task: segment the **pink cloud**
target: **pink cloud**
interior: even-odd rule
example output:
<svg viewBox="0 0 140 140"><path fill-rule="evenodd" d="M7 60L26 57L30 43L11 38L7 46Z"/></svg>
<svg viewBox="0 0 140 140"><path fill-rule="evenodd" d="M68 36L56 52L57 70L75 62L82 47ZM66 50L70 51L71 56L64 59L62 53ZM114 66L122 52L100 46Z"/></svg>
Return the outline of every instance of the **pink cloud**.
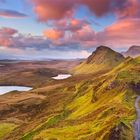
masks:
<svg viewBox="0 0 140 140"><path fill-rule="evenodd" d="M0 17L7 18L23 18L28 16L24 14L17 11L4 9L0 9Z"/></svg>
<svg viewBox="0 0 140 140"><path fill-rule="evenodd" d="M71 19L69 25L67 26L67 30L69 30L73 32L77 31L81 29L89 24L86 20L74 19L75 18Z"/></svg>
<svg viewBox="0 0 140 140"><path fill-rule="evenodd" d="M18 32L16 29L5 27L4 27L0 29L0 35L12 35Z"/></svg>
<svg viewBox="0 0 140 140"><path fill-rule="evenodd" d="M12 39L14 34L18 33L19 32L15 29L4 27L0 29L0 46L9 46L13 43Z"/></svg>
<svg viewBox="0 0 140 140"><path fill-rule="evenodd" d="M49 39L54 40L65 39L66 37L67 36L75 33L76 35L76 33L79 34L81 30L81 33L84 28L86 31L86 27L90 26L89 25L89 24L86 20L82 20L73 18L68 19L70 20L60 20L56 22L55 20L53 23L53 27L52 29L48 29L43 32L44 36L48 38Z"/></svg>
<svg viewBox="0 0 140 140"><path fill-rule="evenodd" d="M34 10L37 15L39 20L42 21L47 21L51 19L60 19L71 15L72 14L72 10L75 5L75 0L67 0L69 1L65 0L30 0L33 2L34 6Z"/></svg>
<svg viewBox="0 0 140 140"><path fill-rule="evenodd" d="M85 26L89 25L89 22L83 19L84 20L74 18L70 18L68 19L62 19L58 21L54 21L53 24L54 28L56 28L58 30L69 31L73 32L81 29Z"/></svg>
<svg viewBox="0 0 140 140"><path fill-rule="evenodd" d="M80 26L82 22L76 19L70 21L70 24L63 23L62 25L66 25L64 29L63 30L61 26L55 26L56 29L52 30L46 32L46 36L50 39L57 41L57 43L61 44L65 43L66 44L71 43L75 43L73 42L80 44L81 47L91 47L101 45L106 45L119 48L126 47L128 47L132 45L138 45L140 44L140 40L138 34L140 34L140 30L139 27L140 23L140 19L136 19L128 18L127 19L123 19L119 20L115 23L109 26L102 31L98 32L95 32L90 25L91 24L82 24L82 26ZM56 40L62 39L64 39L60 42ZM69 34L69 36L65 36L67 35L67 30ZM79 28L74 28L76 27L81 27ZM67 28L70 27L72 28Z"/></svg>
<svg viewBox="0 0 140 140"><path fill-rule="evenodd" d="M140 1L138 0L128 0L122 5L123 6L116 10L116 12L117 16L121 18L134 17L140 17Z"/></svg>
<svg viewBox="0 0 140 140"><path fill-rule="evenodd" d="M138 34L140 34L139 26L140 24L140 19L139 21L140 13L140 1L138 0L31 0L33 3L33 7L36 14L38 18L41 22L48 22L49 20L53 20L53 29L48 30L44 32L44 34L47 38L55 40L59 39L58 40L63 38L64 41L68 43L73 42L77 42L81 44L82 46L86 44L86 46L95 46L103 44L116 47L128 46L131 45L138 44L140 43ZM91 28L89 23L84 20L74 19L73 16L78 7L82 5L84 5L90 12L98 17L104 16L107 14L114 14L117 18L117 22L112 25L106 28L102 31L97 33ZM64 35L67 35L68 33L69 37Z"/></svg>
<svg viewBox="0 0 140 140"><path fill-rule="evenodd" d="M121 48L123 46L129 47L127 46L133 45L140 44L140 40L138 35L140 34L140 29L139 27L140 23L140 19L134 19L128 18L130 19L120 20L118 21L112 25L106 28L104 31L97 33L96 38L97 39L99 43L105 44L116 47L120 47Z"/></svg>
<svg viewBox="0 0 140 140"><path fill-rule="evenodd" d="M87 6L91 12L92 12L97 16L102 16L109 12L110 12L111 8L112 8L111 5L112 4L114 0L81 0L81 3Z"/></svg>
<svg viewBox="0 0 140 140"><path fill-rule="evenodd" d="M92 47L100 45L105 45L118 48L122 48L127 47L127 48L132 45L138 45L140 44L140 40L138 35L140 34L140 29L139 27L140 23L140 19L133 19L129 18L127 19L119 20L115 23L109 26L102 31L96 33L89 25L83 26L81 29L74 32L71 32L71 34L70 38L67 38L67 42L78 42L81 46L88 47Z"/></svg>
<svg viewBox="0 0 140 140"><path fill-rule="evenodd" d="M78 7L82 5L86 6L89 10L92 13L99 17L102 16L103 16L109 13L113 13L118 16L118 15L122 17L123 16L131 16L137 14L139 14L140 4L140 2L137 0L31 0L34 6L34 10L37 15L38 19L43 22L47 22L49 20L55 20L62 19L66 17L71 17L76 9Z"/></svg>
<svg viewBox="0 0 140 140"><path fill-rule="evenodd" d="M140 41L139 37L140 31L139 24L140 26L140 19L136 18L128 18L126 19L121 19L119 20L115 23L109 26L102 31L98 32L95 32L91 25L87 23L83 22L83 20L75 19L71 19L71 20L67 22L62 21L60 22L56 22L59 24L53 28L45 30L44 33L45 38L42 36L38 37L29 35L24 35L18 34L18 31L14 29L5 27L0 29L0 46L10 46L10 48L18 48L20 49L33 48L37 50L48 49L60 50L82 49L82 48L86 49L89 47L96 47L99 45L105 45L113 47L121 48L128 47L132 45L139 45ZM67 25L63 28L61 28L65 25Z"/></svg>
<svg viewBox="0 0 140 140"><path fill-rule="evenodd" d="M4 37L0 37L0 46L10 46L12 44L12 40L9 38Z"/></svg>
<svg viewBox="0 0 140 140"><path fill-rule="evenodd" d="M72 34L72 38L79 41L93 41L95 37L95 33L91 27L87 25L88 26L85 26L80 30L77 31Z"/></svg>
<svg viewBox="0 0 140 140"><path fill-rule="evenodd" d="M55 40L59 39L63 37L64 37L64 32L59 30L53 29L49 29L44 31L44 36L48 38L48 39Z"/></svg>
<svg viewBox="0 0 140 140"><path fill-rule="evenodd" d="M140 1L138 0L31 0L33 3L34 10L38 18L41 22L47 22L50 20L54 21L53 22L52 26L53 30L44 31L44 34L47 38L55 40L63 39L64 42L77 42L81 44L83 46L95 46L103 44L111 46L115 46L120 47L129 45L138 44L140 43L138 36L139 32L140 34L139 27L140 23L138 19L136 19L140 17ZM117 22L104 29L104 31L96 33L95 32L90 26L90 24L86 20L74 19L73 16L78 7L82 5L84 5L90 12L98 17L104 16L109 13L114 14L117 18Z"/></svg>

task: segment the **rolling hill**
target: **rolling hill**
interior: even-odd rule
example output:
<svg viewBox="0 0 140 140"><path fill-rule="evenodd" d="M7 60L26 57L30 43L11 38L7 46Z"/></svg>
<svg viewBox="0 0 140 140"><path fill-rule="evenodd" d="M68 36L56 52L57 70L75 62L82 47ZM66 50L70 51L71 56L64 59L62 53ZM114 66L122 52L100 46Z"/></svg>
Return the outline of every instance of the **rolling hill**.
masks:
<svg viewBox="0 0 140 140"><path fill-rule="evenodd" d="M48 82L52 81L52 77L56 76L60 73L68 73L69 69L76 66L77 65L83 60L58 60L40 61L30 61L24 60L20 61L12 60L0 60L0 85L20 85L29 86L38 87L42 86Z"/></svg>

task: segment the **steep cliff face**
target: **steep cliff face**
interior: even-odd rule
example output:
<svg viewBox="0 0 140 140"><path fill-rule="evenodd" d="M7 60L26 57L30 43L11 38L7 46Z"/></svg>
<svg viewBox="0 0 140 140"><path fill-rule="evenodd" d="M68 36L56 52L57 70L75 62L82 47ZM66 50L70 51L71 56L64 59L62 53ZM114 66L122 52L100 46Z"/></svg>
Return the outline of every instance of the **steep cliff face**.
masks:
<svg viewBox="0 0 140 140"><path fill-rule="evenodd" d="M93 54L86 59L88 60L86 60L81 64L74 68L73 71L76 74L81 74L85 73L84 74L97 72L106 70L110 70L111 69L115 66L121 63L124 59L123 55L119 54L121 53L116 52L109 48L105 46L102 46L98 47L95 51L95 52L91 53Z"/></svg>

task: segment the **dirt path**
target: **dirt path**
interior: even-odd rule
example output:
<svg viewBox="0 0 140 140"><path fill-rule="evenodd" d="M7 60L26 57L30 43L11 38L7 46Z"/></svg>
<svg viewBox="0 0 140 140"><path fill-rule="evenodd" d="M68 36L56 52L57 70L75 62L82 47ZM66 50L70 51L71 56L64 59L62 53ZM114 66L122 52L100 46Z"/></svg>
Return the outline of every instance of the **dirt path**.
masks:
<svg viewBox="0 0 140 140"><path fill-rule="evenodd" d="M135 136L135 140L140 140L140 107L139 106L140 96L138 96L135 102L135 106L137 114L137 118L134 124L134 130Z"/></svg>

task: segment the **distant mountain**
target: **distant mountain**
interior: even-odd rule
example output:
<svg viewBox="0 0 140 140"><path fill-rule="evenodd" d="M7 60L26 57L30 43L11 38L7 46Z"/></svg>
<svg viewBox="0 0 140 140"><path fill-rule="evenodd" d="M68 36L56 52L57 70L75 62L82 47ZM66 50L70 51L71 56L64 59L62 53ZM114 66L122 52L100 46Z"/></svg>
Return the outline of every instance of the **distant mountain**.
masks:
<svg viewBox="0 0 140 140"><path fill-rule="evenodd" d="M128 56L135 57L140 56L140 46L133 46L129 48L128 51L127 51L121 54L125 55L123 56Z"/></svg>
<svg viewBox="0 0 140 140"><path fill-rule="evenodd" d="M96 72L108 70L112 69L113 67L121 63L124 59L123 55L117 52L116 52L108 47L104 46L100 46L92 53L93 54L86 59L88 60L86 60L82 63L73 69L73 72L76 74L81 74L85 73L84 74Z"/></svg>

